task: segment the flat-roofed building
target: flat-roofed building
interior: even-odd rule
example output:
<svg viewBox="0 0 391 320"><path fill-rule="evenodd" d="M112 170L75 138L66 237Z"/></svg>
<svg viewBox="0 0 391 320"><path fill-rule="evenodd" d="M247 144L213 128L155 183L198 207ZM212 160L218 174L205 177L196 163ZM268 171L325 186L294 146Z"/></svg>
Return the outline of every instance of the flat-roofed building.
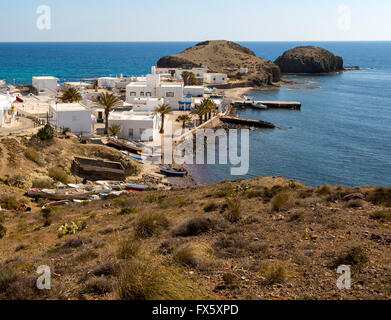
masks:
<svg viewBox="0 0 391 320"><path fill-rule="evenodd" d="M35 90L38 95L43 94L54 94L57 92L59 79L55 77L51 76L36 76L32 78L32 86Z"/></svg>
<svg viewBox="0 0 391 320"><path fill-rule="evenodd" d="M59 103L55 104L51 104L49 113L51 124L60 131L66 128L70 129L71 132L78 135L88 135L92 133L92 129L93 119L91 110L85 106L79 103Z"/></svg>

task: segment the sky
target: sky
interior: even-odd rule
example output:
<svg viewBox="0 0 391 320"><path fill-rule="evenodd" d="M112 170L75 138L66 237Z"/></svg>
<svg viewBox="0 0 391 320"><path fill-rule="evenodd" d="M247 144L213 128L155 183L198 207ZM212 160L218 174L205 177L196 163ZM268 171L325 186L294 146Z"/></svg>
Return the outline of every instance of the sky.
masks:
<svg viewBox="0 0 391 320"><path fill-rule="evenodd" d="M222 39L236 41L378 41L391 40L391 0L350 0L346 1L334 0L171 0L60 0L1 0L0 21L0 42L103 41L197 41Z"/></svg>

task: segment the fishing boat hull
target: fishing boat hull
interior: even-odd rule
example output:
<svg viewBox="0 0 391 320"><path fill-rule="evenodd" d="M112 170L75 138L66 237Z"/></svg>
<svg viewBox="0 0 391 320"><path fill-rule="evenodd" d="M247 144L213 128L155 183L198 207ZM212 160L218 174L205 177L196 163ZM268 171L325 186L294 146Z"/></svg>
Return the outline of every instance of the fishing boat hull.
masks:
<svg viewBox="0 0 391 320"><path fill-rule="evenodd" d="M125 187L127 190L142 191L146 190L150 187L146 185L127 184L126 183Z"/></svg>
<svg viewBox="0 0 391 320"><path fill-rule="evenodd" d="M187 170L181 171L175 169L163 167L160 167L160 172L165 175L168 176L183 177L187 175L188 173L188 171Z"/></svg>

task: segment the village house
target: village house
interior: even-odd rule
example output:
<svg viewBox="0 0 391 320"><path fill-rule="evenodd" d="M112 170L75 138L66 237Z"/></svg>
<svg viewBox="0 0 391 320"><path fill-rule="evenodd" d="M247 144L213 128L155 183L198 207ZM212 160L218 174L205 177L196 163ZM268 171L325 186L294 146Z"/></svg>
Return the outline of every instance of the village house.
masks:
<svg viewBox="0 0 391 320"><path fill-rule="evenodd" d="M186 71L188 72L192 72L198 80L199 84L202 84L204 80L204 74L208 73L208 68L206 67L200 67L178 68L163 68L155 67L156 66L152 67L152 73L156 72L156 74L167 75L171 76L172 78L173 79L178 80L182 80L182 73Z"/></svg>
<svg viewBox="0 0 391 320"><path fill-rule="evenodd" d="M205 73L204 76L204 82L205 84L214 85L223 85L228 84L228 78L227 74L217 73Z"/></svg>
<svg viewBox="0 0 391 320"><path fill-rule="evenodd" d="M129 138L140 141L153 141L158 131L160 116L157 114L149 112L143 112L137 111L137 112L133 111L114 111L110 113L109 118L109 126L114 125L120 126L121 130L117 135L120 138L127 139Z"/></svg>
<svg viewBox="0 0 391 320"><path fill-rule="evenodd" d="M73 133L79 135L90 135L92 132L92 128L93 120L92 111L88 108L80 103L56 103L50 105L49 118L52 125L59 131L67 128Z"/></svg>
<svg viewBox="0 0 391 320"><path fill-rule="evenodd" d="M183 81L173 82L168 82L162 81L160 74L150 74L146 76L145 81L140 81L132 82L126 86L126 102L132 104L136 102L140 98L153 98L164 99L164 102L168 104L173 110L179 110L179 101L183 100L183 96L184 86Z"/></svg>
<svg viewBox="0 0 391 320"><path fill-rule="evenodd" d="M38 96L42 94L45 95L52 95L57 93L59 79L55 77L49 76L38 76L32 78L32 86Z"/></svg>

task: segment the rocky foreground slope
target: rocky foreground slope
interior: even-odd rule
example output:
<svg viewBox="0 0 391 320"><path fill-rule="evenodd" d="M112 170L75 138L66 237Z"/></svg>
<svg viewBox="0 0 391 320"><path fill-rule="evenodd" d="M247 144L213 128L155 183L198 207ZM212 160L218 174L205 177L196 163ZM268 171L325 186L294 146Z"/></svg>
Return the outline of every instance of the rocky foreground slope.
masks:
<svg viewBox="0 0 391 320"><path fill-rule="evenodd" d="M342 57L337 56L326 50L318 47L310 46L306 46L302 47L298 47L287 51L274 62L279 66L282 73L326 73L337 72L343 70L343 61Z"/></svg>
<svg viewBox="0 0 391 320"><path fill-rule="evenodd" d="M185 65L190 65L197 67L202 65L208 67L210 72L226 73L229 77L233 78L237 77L238 73L241 68L249 68L249 73L243 76L242 80L252 82L254 86L262 86L269 85L280 80L280 72L279 67L272 62L264 60L256 56L254 52L249 49L230 41L217 40L219 41L206 41L189 48L182 52L177 54L164 57L157 62L157 67L170 68L182 67Z"/></svg>
<svg viewBox="0 0 391 320"><path fill-rule="evenodd" d="M391 230L391 188L328 186L313 188L279 177L265 177L251 180L226 181L219 184L164 191L151 191L97 201L41 210L38 203L28 203L32 208L32 212L20 212L12 204L29 201L16 191L3 195L0 200L3 210L0 215L0 299L269 299L391 299ZM338 265L350 265L352 272L352 289L342 291L337 287ZM51 290L36 290L37 267L45 264L51 268ZM68 229L58 229L67 223Z"/></svg>

